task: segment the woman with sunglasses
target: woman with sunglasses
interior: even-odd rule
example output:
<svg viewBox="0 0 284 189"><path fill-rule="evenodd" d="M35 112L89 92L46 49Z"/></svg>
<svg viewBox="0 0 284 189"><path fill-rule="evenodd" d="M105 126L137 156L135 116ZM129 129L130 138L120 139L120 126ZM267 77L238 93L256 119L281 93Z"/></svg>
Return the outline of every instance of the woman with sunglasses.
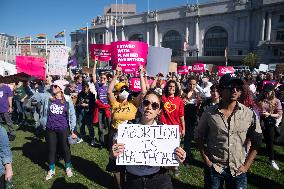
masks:
<svg viewBox="0 0 284 189"><path fill-rule="evenodd" d="M160 188L165 189L173 189L171 179L166 168L158 166L147 166L139 165L141 166L133 165L126 165L126 189L140 189L147 188L156 189ZM162 110L162 100L160 96L157 92L151 90L151 91L147 92L146 96L144 98L142 105L142 116L138 123L142 125L149 125L150 128L152 124L153 125L158 125L157 121L156 121L158 117ZM119 143L112 145L112 155L115 157L119 156L124 150L124 144ZM182 148L178 147L175 151L177 160L182 163L186 157L186 153Z"/></svg>
<svg viewBox="0 0 284 189"><path fill-rule="evenodd" d="M112 111L112 126L110 130L110 134L109 134L111 141L109 142L111 148L113 141L113 137L117 131L117 128L119 124L125 123L131 120L134 120L136 115L137 110L141 102L147 91L144 77L145 71L144 73L144 69L141 65L139 69L140 77L140 81L141 91L137 97L133 99L131 98L128 86L121 82L115 84L122 72L122 69L119 67L116 68L115 74L109 86L108 91L108 96ZM120 174L124 172L123 167L115 165L115 161L110 159L110 161L107 167L108 171L114 172L115 177L117 184L117 188L121 188L123 184L123 180L124 176ZM114 87L116 91L117 99L113 92Z"/></svg>
<svg viewBox="0 0 284 189"><path fill-rule="evenodd" d="M74 107L72 100L70 96L64 95L64 91L66 86L68 82L64 80L55 80L52 86L52 94L48 93L42 93L34 92L32 98L36 100L42 104L40 114L40 122L43 127L46 128L46 140L48 148L48 156L49 170L45 180L49 180L54 177L55 173L55 164L56 154L57 148L61 148L61 150L65 163L65 170L68 177L72 177L73 173L71 167L71 155L70 148L67 142L67 139L71 131L71 137L74 139L78 137L73 133L76 123L76 115Z"/></svg>

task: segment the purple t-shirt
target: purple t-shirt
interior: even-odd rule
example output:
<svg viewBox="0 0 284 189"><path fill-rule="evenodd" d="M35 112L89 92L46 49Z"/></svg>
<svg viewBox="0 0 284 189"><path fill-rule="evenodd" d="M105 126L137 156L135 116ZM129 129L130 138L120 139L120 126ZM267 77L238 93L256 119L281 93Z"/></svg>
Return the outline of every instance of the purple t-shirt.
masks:
<svg viewBox="0 0 284 189"><path fill-rule="evenodd" d="M76 93L80 93L82 90L82 84L80 83L76 85L76 90L75 88Z"/></svg>
<svg viewBox="0 0 284 189"><path fill-rule="evenodd" d="M67 108L66 103L64 103L62 104L60 99L56 99L56 100L51 102L48 110L48 114L47 123L46 127L51 130L57 131L61 131L67 128L68 127L67 112Z"/></svg>
<svg viewBox="0 0 284 189"><path fill-rule="evenodd" d="M108 104L108 98L107 94L108 86L106 85L104 85L96 83L96 85L95 85L98 97L103 104Z"/></svg>
<svg viewBox="0 0 284 189"><path fill-rule="evenodd" d="M12 97L13 95L13 94L9 86L5 85L1 85L3 86L0 86L0 113L7 113L8 111L9 106L8 97Z"/></svg>

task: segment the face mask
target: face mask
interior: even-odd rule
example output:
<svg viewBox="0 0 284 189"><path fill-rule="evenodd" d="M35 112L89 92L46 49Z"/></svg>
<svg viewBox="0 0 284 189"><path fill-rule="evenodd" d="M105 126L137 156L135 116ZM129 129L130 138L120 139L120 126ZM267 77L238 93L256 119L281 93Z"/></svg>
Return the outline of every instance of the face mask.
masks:
<svg viewBox="0 0 284 189"><path fill-rule="evenodd" d="M128 98L129 94L128 92L124 90L124 91L119 94L119 99L124 100Z"/></svg>

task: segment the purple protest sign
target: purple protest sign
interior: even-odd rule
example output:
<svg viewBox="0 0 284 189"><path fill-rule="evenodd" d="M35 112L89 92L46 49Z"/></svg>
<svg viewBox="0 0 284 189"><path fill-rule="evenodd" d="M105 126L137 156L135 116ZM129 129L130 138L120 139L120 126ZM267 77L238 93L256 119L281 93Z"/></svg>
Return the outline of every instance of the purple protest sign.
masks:
<svg viewBox="0 0 284 189"><path fill-rule="evenodd" d="M148 52L148 44L143 42L133 41L118 41L120 42L115 42L111 43L111 52L112 68L115 70L118 64L120 68L121 67L123 72L128 74L133 73L137 73L140 65L144 66L144 68L146 64L146 60Z"/></svg>

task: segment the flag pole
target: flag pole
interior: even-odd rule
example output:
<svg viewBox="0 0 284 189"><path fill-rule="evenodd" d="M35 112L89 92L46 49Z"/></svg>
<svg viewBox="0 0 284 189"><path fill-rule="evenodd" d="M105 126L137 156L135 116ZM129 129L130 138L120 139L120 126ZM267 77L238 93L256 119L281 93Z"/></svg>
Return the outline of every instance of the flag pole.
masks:
<svg viewBox="0 0 284 189"><path fill-rule="evenodd" d="M115 16L116 14L115 19L115 29L114 27L115 31L115 43L117 40L117 10L118 12L117 8L118 10L117 0L116 1L116 12Z"/></svg>
<svg viewBox="0 0 284 189"><path fill-rule="evenodd" d="M149 0L148 1L148 5L147 3L148 7L148 11L147 9L148 13L147 11L148 15L150 11L149 8Z"/></svg>
<svg viewBox="0 0 284 189"><path fill-rule="evenodd" d="M86 38L87 44L86 42L87 45L87 49L86 47L87 55L87 65L89 69L89 44L88 31L88 22L87 24L87 31L86 29L87 35L86 33L87 39Z"/></svg>
<svg viewBox="0 0 284 189"><path fill-rule="evenodd" d="M64 28L64 38L65 48L66 46L66 30Z"/></svg>

